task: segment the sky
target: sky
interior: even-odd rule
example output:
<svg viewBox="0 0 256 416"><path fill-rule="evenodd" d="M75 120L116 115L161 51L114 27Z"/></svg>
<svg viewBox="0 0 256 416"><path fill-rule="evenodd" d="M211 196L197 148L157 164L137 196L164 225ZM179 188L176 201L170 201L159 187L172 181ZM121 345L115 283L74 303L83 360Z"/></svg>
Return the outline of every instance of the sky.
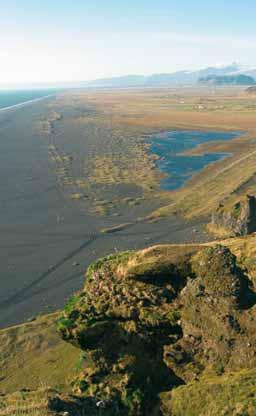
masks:
<svg viewBox="0 0 256 416"><path fill-rule="evenodd" d="M228 64L234 61L256 66L255 52L256 48L256 0L243 1L225 0L208 1L204 0L91 0L0 0L0 84L18 83L79 81L130 74L166 73L186 69L191 70L210 65Z"/></svg>

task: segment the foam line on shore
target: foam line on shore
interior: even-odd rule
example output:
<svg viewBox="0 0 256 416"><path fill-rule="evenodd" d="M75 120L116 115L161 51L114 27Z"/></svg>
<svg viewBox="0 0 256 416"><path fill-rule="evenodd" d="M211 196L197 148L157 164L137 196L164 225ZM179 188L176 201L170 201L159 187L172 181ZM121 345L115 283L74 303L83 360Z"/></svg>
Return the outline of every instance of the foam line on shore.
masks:
<svg viewBox="0 0 256 416"><path fill-rule="evenodd" d="M25 101L11 106L0 108L0 112L9 110L17 108L26 106L26 105L41 101L42 100L55 96L55 94L51 94L46 96L36 98L31 100Z"/></svg>

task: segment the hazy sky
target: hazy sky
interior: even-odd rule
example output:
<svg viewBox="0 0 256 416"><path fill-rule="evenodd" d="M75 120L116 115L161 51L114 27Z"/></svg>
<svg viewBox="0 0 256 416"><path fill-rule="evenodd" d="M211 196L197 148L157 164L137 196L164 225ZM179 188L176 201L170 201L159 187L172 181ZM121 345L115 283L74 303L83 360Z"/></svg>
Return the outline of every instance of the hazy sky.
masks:
<svg viewBox="0 0 256 416"><path fill-rule="evenodd" d="M237 61L247 64L256 64L255 52L256 48L256 0L243 1L225 0L216 0L211 2L207 0L127 0L0 0L0 83L21 82L71 81L92 79L100 77L137 73L148 74L158 72L170 72L182 69L195 69L202 66Z"/></svg>

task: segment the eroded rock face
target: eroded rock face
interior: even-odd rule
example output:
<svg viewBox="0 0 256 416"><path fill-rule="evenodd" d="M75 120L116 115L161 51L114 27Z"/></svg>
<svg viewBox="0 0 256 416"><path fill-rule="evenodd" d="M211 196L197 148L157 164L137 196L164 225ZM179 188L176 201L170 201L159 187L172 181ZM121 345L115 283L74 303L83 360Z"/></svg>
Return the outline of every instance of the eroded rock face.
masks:
<svg viewBox="0 0 256 416"><path fill-rule="evenodd" d="M183 290L180 298L182 305L181 316L184 339L200 340L200 343L205 352L209 348L209 354L206 358L209 364L210 355L213 362L218 361L223 359L223 352L225 349L228 353L229 348L225 348L225 344L235 337L240 332L240 326L238 320L237 313L242 303L246 302L247 292L246 281L240 269L236 264L235 256L230 252L228 248L221 246L214 246L206 249L196 255L192 259L192 268L197 278L190 281Z"/></svg>
<svg viewBox="0 0 256 416"><path fill-rule="evenodd" d="M236 263L236 259L229 249L219 244L202 250L192 257L191 262L194 278L189 280L187 284L181 292L178 299L183 335L176 343L165 347L165 360L167 364L180 377L186 382L197 380L204 373L212 372L217 374L231 367L246 367L251 359L253 363L255 351L247 349L247 345L255 345L255 337L253 327L253 322L255 318L255 311L253 307L255 300L255 295L251 290L248 278Z"/></svg>
<svg viewBox="0 0 256 416"><path fill-rule="evenodd" d="M75 383L75 392L83 395L96 397L105 415L157 415L158 401L158 393L163 390L168 390L182 382L166 364L163 359L163 346L176 342L182 335L181 327L177 324L179 316L172 302L185 283L181 270L173 264L151 270L143 274L141 270L133 271L124 274L117 269L128 260L129 255L114 256L98 263L89 269L83 293L69 302L59 323L59 329L64 339L73 343L85 352L87 365L83 367L80 375Z"/></svg>
<svg viewBox="0 0 256 416"><path fill-rule="evenodd" d="M235 256L224 246L206 247L191 258L180 259L176 262L134 265L129 253L120 254L98 261L88 269L85 286L83 292L69 301L58 324L58 328L63 338L81 348L81 360L77 378L74 382L74 393L83 399L84 406L84 414L108 416L122 415L127 416L154 416L161 415L159 397L161 392L170 391L180 385L196 379L213 367L216 375L239 359L242 366L253 363L255 355L251 345L255 344L255 340L252 308L253 300L247 277L237 265Z"/></svg>
<svg viewBox="0 0 256 416"><path fill-rule="evenodd" d="M256 197L248 195L244 197L237 201L233 204L227 203L220 204L216 211L212 215L212 224L217 227L225 229L233 236L246 235L256 231Z"/></svg>

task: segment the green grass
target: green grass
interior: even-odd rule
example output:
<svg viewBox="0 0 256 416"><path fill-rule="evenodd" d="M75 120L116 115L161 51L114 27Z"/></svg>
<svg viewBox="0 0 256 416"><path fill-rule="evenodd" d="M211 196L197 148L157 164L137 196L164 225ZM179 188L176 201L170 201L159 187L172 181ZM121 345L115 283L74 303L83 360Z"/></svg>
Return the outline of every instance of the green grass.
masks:
<svg viewBox="0 0 256 416"><path fill-rule="evenodd" d="M235 373L227 373L222 376L208 379L204 378L197 382L187 384L186 386L182 386L175 389L170 393L163 393L162 398L163 416L251 416L255 416L256 412L256 370L248 370Z"/></svg>
<svg viewBox="0 0 256 416"><path fill-rule="evenodd" d="M133 256L133 252L131 251L123 251L125 252L121 252L109 255L99 259L89 265L86 275L90 278L93 273L98 270L104 265L105 266L107 265L111 267L116 267L120 264L124 263L124 264L128 262L129 259Z"/></svg>
<svg viewBox="0 0 256 416"><path fill-rule="evenodd" d="M79 357L80 351L68 343L61 340L56 330L56 324L59 314L55 313L41 317L32 322L0 330L0 392L9 393L25 388L34 389L44 386L55 388L60 388L64 390L70 388L69 384L76 374L75 364Z"/></svg>

